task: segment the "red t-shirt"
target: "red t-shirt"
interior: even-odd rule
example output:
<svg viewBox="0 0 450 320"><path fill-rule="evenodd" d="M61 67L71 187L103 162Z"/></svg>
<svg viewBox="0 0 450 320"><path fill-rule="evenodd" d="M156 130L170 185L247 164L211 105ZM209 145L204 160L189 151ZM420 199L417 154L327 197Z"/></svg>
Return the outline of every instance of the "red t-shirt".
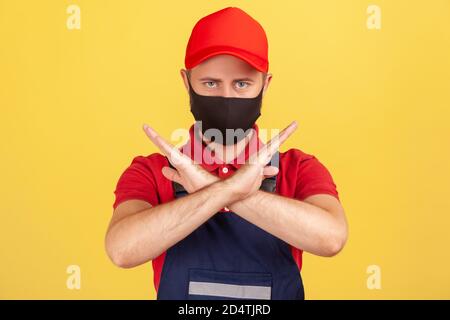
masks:
<svg viewBox="0 0 450 320"><path fill-rule="evenodd" d="M277 176L277 194L288 197L303 200L309 196L317 194L329 194L339 199L335 183L326 167L314 156L297 149L290 149L285 152L280 152L279 163L279 172ZM132 199L138 199L146 201L154 206L174 199L172 183L162 175L161 169L169 164L166 157L158 153L154 153L147 156L136 156L120 177L116 186L115 195L114 210L121 202ZM194 146L201 148L202 167L219 177L226 178L238 169L242 162L235 159L233 163L224 164L214 160L210 153L206 152L203 143L194 137L194 126L190 126L190 140L181 148L183 152L195 160L198 155L194 157ZM154 273L154 281L155 289L158 290L160 278L165 258L165 252L152 261ZM256 142L256 150L263 144L258 136L258 128L255 123L254 128L256 133L250 141L245 150L245 160L254 149L248 147ZM300 271L302 266L302 250L291 246L292 255Z"/></svg>

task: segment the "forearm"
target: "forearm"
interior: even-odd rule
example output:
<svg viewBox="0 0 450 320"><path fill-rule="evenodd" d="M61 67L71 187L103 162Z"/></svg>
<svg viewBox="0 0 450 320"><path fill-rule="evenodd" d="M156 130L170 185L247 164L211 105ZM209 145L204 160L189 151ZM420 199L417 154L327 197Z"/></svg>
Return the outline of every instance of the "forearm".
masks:
<svg viewBox="0 0 450 320"><path fill-rule="evenodd" d="M326 256L331 256L337 253L345 242L346 224L340 217L333 216L330 212L308 203L274 194L261 191L258 191L248 197L229 205L229 208L243 218L295 247L317 255Z"/></svg>
<svg viewBox="0 0 450 320"><path fill-rule="evenodd" d="M133 267L139 265L155 258L163 252L187 236L227 204L232 198L232 194L223 182L219 181L186 196L136 213L116 222L110 229L107 236L108 246L113 247L122 267Z"/></svg>

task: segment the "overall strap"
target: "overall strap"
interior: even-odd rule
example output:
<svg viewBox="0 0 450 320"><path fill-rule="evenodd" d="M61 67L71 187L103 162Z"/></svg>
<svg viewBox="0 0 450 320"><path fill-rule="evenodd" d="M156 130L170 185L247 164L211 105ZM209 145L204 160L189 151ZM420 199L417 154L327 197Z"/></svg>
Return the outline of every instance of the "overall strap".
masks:
<svg viewBox="0 0 450 320"><path fill-rule="evenodd" d="M262 181L260 189L261 190L268 192L274 193L276 190L276 183L278 174L272 177L266 178ZM279 169L279 152L277 151L272 157L272 158L269 164Z"/></svg>

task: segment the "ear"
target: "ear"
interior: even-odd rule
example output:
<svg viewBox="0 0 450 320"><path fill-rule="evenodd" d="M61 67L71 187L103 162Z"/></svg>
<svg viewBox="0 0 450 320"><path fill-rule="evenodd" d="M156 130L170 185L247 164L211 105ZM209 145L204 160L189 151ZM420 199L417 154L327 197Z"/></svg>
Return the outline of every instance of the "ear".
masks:
<svg viewBox="0 0 450 320"><path fill-rule="evenodd" d="M185 87L188 92L189 92L189 87L188 82L187 73L185 69L180 69L180 74L183 80L184 84Z"/></svg>
<svg viewBox="0 0 450 320"><path fill-rule="evenodd" d="M270 73L268 73L265 78L264 84L263 95L264 97L266 90L267 90L272 79L272 76L274 76Z"/></svg>

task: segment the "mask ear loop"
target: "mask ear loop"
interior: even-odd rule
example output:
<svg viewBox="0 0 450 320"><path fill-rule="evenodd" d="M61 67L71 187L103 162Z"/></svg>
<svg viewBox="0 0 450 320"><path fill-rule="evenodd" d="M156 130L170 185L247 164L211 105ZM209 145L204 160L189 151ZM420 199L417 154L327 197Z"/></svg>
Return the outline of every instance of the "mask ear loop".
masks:
<svg viewBox="0 0 450 320"><path fill-rule="evenodd" d="M201 144L207 147L207 144L203 140L200 134L200 131L198 127L197 126L197 122L196 120L194 127L194 139L196 139L201 142ZM195 94L197 94L193 89L190 80L191 80L189 72L186 72L187 79L190 95L190 99L192 99L191 94L197 95Z"/></svg>
<svg viewBox="0 0 450 320"><path fill-rule="evenodd" d="M186 71L186 75L189 89L189 91L193 92L193 89L191 83L191 79L190 72Z"/></svg>
<svg viewBox="0 0 450 320"><path fill-rule="evenodd" d="M264 91L265 85L265 81L266 77L264 77L263 83L260 93L259 92L258 97L261 95L261 97Z"/></svg>

